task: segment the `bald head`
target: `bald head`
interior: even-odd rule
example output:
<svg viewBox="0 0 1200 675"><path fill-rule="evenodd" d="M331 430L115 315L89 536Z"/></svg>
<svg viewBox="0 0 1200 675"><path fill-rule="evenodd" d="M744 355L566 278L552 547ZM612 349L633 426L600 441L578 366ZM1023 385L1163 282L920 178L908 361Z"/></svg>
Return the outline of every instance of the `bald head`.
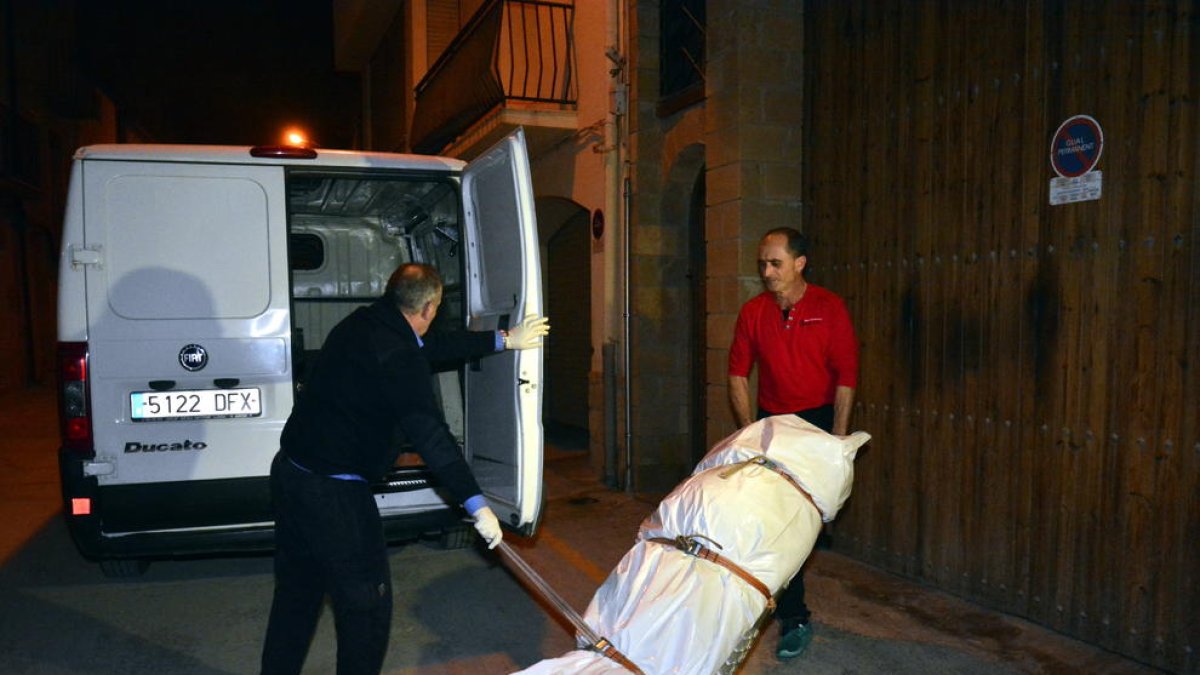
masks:
<svg viewBox="0 0 1200 675"><path fill-rule="evenodd" d="M419 263L407 263L396 269L389 279L385 295L391 302L405 317L418 335L424 335L435 318L442 296L443 283L439 273L430 265Z"/></svg>

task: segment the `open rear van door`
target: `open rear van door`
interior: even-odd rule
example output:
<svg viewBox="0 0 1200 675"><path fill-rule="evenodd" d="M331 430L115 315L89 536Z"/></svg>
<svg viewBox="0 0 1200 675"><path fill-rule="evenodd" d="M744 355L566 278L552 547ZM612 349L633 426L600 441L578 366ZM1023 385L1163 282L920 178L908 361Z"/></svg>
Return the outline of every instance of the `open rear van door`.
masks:
<svg viewBox="0 0 1200 675"><path fill-rule="evenodd" d="M540 265L532 185L523 130L517 130L468 165L463 174L464 231L467 247L466 265L467 325L472 330L504 329L517 325L527 315L543 313ZM499 520L522 534L531 535L537 527L542 503L542 456L543 452L542 405L543 353L541 349L507 351L469 365L466 370L466 449L475 474Z"/></svg>

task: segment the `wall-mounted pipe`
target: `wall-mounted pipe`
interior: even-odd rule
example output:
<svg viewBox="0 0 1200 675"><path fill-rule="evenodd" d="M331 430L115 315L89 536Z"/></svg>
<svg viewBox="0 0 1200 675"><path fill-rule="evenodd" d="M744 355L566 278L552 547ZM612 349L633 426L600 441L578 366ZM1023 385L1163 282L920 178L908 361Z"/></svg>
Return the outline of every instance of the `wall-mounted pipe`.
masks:
<svg viewBox="0 0 1200 675"><path fill-rule="evenodd" d="M631 244L631 208L632 198L630 177L626 174L623 185L624 257L624 328L623 351L624 361L623 366L625 377L624 387L625 427L625 492L634 492L632 413L632 327L633 315L631 285L631 269L632 265Z"/></svg>

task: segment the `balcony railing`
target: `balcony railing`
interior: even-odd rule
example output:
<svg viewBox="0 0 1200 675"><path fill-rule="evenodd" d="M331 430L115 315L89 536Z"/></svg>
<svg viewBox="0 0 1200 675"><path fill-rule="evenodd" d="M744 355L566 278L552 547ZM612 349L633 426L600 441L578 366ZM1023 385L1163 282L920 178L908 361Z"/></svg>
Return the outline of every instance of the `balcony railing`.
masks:
<svg viewBox="0 0 1200 675"><path fill-rule="evenodd" d="M560 109L574 106L578 99L573 29L574 7L570 2L543 0L492 0L480 8L416 87L416 104L411 134L413 150L423 153L437 153L494 109L518 102Z"/></svg>

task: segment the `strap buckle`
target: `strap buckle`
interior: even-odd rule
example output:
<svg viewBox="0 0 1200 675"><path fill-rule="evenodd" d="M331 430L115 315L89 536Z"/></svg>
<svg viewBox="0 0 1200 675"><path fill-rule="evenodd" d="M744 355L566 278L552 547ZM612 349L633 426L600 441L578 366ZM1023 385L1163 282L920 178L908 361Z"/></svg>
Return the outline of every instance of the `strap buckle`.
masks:
<svg viewBox="0 0 1200 675"><path fill-rule="evenodd" d="M750 465L756 465L761 466L778 472L778 465L774 462L763 455L759 455L735 464L734 464L719 474L719 478L726 479Z"/></svg>
<svg viewBox="0 0 1200 675"><path fill-rule="evenodd" d="M724 548L719 543L703 535L697 534L680 535L675 538L675 545L682 551L690 555L697 557L703 557L702 554L707 548L700 540L706 541L718 549Z"/></svg>
<svg viewBox="0 0 1200 675"><path fill-rule="evenodd" d="M635 664L623 654L605 637L600 637L597 641L590 645L588 648L606 657L620 665L628 671L637 675L644 675L644 672Z"/></svg>
<svg viewBox="0 0 1200 675"><path fill-rule="evenodd" d="M648 539L648 541L674 547L688 555L708 561L723 567L742 579L758 591L766 598L768 611L775 611L775 601L773 595L765 584L739 565L704 545L700 540L705 540L718 549L722 548L717 542L705 536L697 534L679 535L674 538L656 537Z"/></svg>

